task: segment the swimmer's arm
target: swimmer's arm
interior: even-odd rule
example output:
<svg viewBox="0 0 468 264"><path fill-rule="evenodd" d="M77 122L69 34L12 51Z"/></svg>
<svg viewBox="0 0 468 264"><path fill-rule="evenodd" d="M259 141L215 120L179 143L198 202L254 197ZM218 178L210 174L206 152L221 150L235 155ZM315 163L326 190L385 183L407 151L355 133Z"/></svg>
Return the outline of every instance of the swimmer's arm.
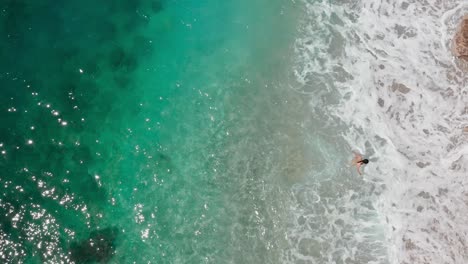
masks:
<svg viewBox="0 0 468 264"><path fill-rule="evenodd" d="M356 165L358 161L362 160L362 156L358 153L353 151L353 152L355 156L351 162L352 165Z"/></svg>
<svg viewBox="0 0 468 264"><path fill-rule="evenodd" d="M359 175L362 175L362 172L361 174L360 167L362 167L358 165L357 168L357 173L358 171Z"/></svg>

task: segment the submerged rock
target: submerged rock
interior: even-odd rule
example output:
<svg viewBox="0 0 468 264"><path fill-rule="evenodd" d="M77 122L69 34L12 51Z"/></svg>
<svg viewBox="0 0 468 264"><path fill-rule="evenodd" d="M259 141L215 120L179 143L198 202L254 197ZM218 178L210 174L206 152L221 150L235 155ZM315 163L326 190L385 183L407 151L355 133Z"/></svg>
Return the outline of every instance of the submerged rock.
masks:
<svg viewBox="0 0 468 264"><path fill-rule="evenodd" d="M452 45L452 49L455 56L462 59L468 60L468 15L465 15L463 18L461 23L456 32Z"/></svg>
<svg viewBox="0 0 468 264"><path fill-rule="evenodd" d="M137 66L137 59L134 55L120 47L117 47L111 51L109 55L109 64L112 69L112 70L116 71L117 70L122 70L126 72L131 72L135 70Z"/></svg>
<svg viewBox="0 0 468 264"><path fill-rule="evenodd" d="M394 80L391 87L392 92L398 91L404 94L406 94L411 91L411 89L405 85L401 83L395 82L395 80Z"/></svg>
<svg viewBox="0 0 468 264"><path fill-rule="evenodd" d="M79 263L107 263L115 253L115 241L118 233L118 229L113 227L114 228L107 228L91 232L89 238L79 242L71 244L70 252L71 260L78 264Z"/></svg>
<svg viewBox="0 0 468 264"><path fill-rule="evenodd" d="M174 167L170 157L167 155L159 152L155 155L155 159L156 169L158 173L166 174L170 174L174 171Z"/></svg>
<svg viewBox="0 0 468 264"><path fill-rule="evenodd" d="M154 13L158 13L162 11L163 10L163 6L161 1L159 0L155 0L157 1L152 1L151 4L151 8Z"/></svg>

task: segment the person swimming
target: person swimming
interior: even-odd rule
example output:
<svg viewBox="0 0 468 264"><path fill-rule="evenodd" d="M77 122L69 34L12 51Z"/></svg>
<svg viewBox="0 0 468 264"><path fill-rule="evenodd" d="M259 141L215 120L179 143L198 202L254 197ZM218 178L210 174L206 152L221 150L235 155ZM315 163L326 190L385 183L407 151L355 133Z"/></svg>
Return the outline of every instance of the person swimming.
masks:
<svg viewBox="0 0 468 264"><path fill-rule="evenodd" d="M355 155L354 159L352 161L352 165L355 165L359 174L362 175L360 169L362 165L370 163L368 159L363 159L361 155L357 153L354 153Z"/></svg>

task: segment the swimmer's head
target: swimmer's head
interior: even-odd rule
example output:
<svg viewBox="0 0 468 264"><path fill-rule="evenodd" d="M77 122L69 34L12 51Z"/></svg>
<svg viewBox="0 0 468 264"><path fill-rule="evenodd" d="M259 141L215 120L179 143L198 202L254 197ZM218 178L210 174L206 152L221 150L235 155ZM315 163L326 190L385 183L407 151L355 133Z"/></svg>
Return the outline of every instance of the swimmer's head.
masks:
<svg viewBox="0 0 468 264"><path fill-rule="evenodd" d="M360 161L360 163L367 164L368 164L369 160L368 159L364 159Z"/></svg>

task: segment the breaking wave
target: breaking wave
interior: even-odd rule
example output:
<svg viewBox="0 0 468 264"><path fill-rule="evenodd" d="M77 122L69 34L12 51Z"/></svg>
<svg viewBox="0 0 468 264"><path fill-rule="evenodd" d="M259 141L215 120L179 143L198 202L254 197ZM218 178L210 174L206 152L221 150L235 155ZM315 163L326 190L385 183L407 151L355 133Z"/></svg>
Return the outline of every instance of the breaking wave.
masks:
<svg viewBox="0 0 468 264"><path fill-rule="evenodd" d="M463 131L468 124L467 65L451 56L451 39L462 16L468 12L468 4L457 1L389 1L305 1L307 11L296 46L297 62L295 72L300 84L294 90L311 97L311 116L318 116L324 123L324 130L334 128L336 140L370 157L371 163L367 166L362 185L358 186L361 180L344 182L345 187L339 188L325 180L314 180L307 186L297 187L293 194L296 199L295 215L289 236L293 249L285 254L285 260L307 263L468 263L467 237L468 195L464 189L467 184L468 154L467 136ZM345 178L340 168L327 173L333 181Z"/></svg>

